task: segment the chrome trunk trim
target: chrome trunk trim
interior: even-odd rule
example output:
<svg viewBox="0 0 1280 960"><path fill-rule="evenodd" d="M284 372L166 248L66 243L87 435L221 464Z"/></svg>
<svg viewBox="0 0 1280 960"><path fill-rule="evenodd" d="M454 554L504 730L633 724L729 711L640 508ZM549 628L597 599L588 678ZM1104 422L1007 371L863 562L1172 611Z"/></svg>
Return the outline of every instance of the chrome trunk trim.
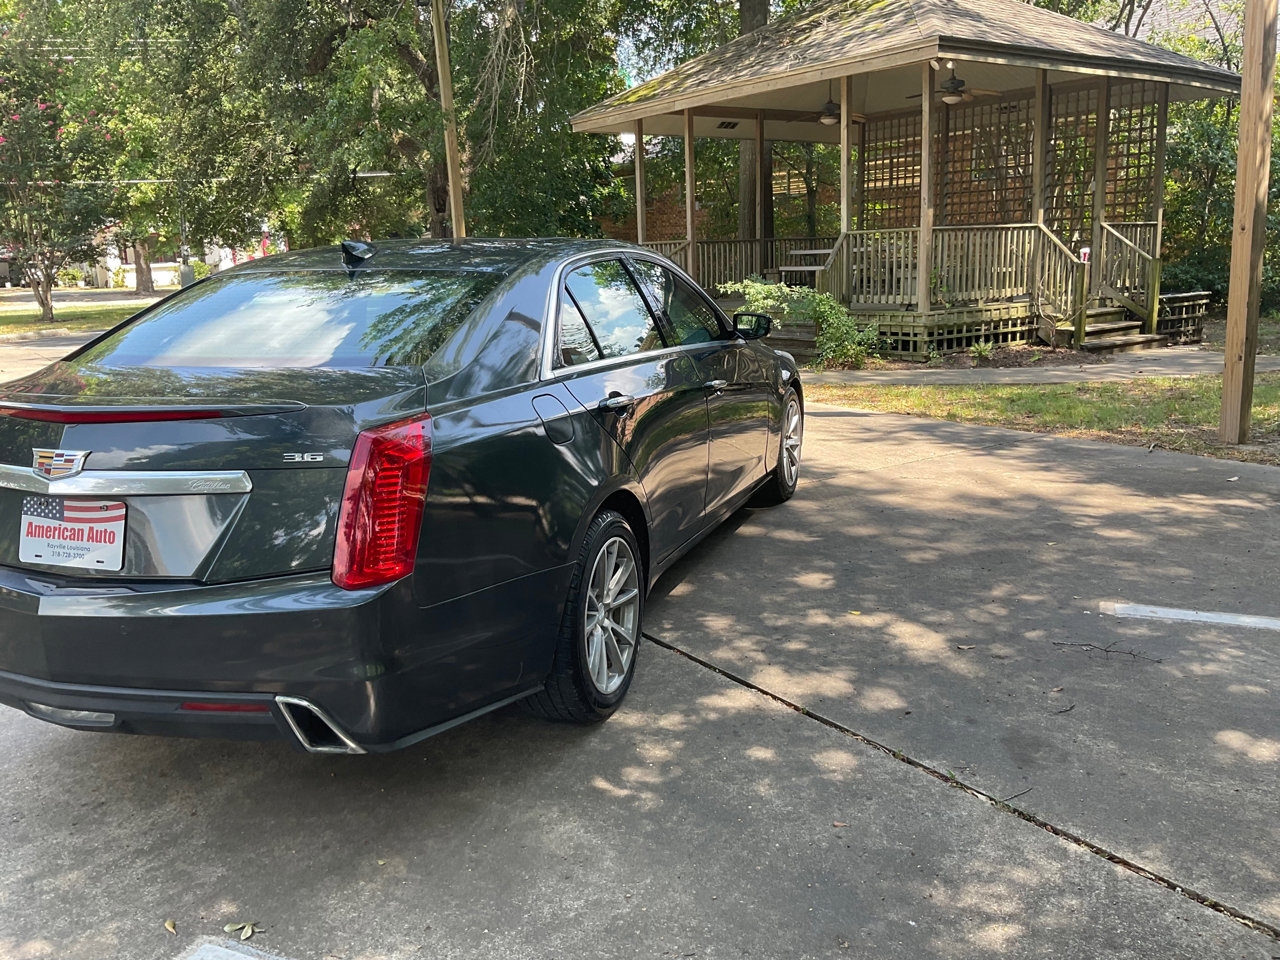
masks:
<svg viewBox="0 0 1280 960"><path fill-rule="evenodd" d="M32 468L0 463L0 487L34 494L78 496L139 496L229 494L252 492L252 483L246 471L86 471L71 477L51 480L35 473Z"/></svg>

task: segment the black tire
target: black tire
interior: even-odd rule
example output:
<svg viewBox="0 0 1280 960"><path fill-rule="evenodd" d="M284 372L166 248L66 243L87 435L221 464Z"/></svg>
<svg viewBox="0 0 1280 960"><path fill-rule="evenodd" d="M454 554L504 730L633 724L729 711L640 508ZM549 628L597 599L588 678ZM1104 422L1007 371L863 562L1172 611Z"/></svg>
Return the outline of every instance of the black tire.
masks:
<svg viewBox="0 0 1280 960"><path fill-rule="evenodd" d="M639 546L626 520L616 511L606 510L596 516L588 528L574 568L564 610L552 670L543 690L523 701L533 712L553 720L586 724L603 721L616 711L630 687L641 642L642 618L646 584ZM599 628L601 607L600 570L607 569L620 576L625 568L621 565L614 567L606 551L618 547L614 558L623 559L627 553L634 572L630 580L622 580L615 596L626 600L611 607L605 604L607 627ZM622 628L611 619L616 610L622 610ZM613 652L622 657L622 662L614 661Z"/></svg>
<svg viewBox="0 0 1280 960"><path fill-rule="evenodd" d="M794 494L798 484L801 446L803 439L804 413L798 395L793 389L789 389L783 397L783 411L777 457L773 468L764 484L753 496L750 502L751 506L774 506L789 500ZM791 444L794 459L787 461L789 444Z"/></svg>

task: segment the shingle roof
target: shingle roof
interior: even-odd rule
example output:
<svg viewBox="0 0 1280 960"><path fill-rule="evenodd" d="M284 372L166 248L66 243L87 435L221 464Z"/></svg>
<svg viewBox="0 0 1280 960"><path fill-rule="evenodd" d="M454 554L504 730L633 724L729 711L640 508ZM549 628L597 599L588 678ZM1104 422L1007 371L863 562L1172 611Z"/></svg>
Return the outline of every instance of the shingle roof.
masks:
<svg viewBox="0 0 1280 960"><path fill-rule="evenodd" d="M574 129L597 129L604 120L629 120L677 109L694 108L746 95L766 84L778 88L845 74L871 73L885 66L940 57L951 57L1065 71L1168 81L1180 86L1203 89L1207 95L1239 92L1238 75L1192 58L1016 0L828 0L766 25L576 115Z"/></svg>

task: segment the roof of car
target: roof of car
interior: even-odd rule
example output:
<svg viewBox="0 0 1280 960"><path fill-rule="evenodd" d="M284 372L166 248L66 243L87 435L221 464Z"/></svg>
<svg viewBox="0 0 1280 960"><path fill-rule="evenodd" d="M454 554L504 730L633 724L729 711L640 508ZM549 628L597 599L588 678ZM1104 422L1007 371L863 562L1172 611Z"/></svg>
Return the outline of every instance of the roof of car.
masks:
<svg viewBox="0 0 1280 960"><path fill-rule="evenodd" d="M398 270L476 270L509 274L521 268L538 268L543 265L582 253L633 246L619 241L554 238L516 239L470 238L456 241L423 239L375 241L370 244L376 252L361 265L365 269ZM270 270L345 270L341 246L295 250L251 261L233 268L236 273Z"/></svg>

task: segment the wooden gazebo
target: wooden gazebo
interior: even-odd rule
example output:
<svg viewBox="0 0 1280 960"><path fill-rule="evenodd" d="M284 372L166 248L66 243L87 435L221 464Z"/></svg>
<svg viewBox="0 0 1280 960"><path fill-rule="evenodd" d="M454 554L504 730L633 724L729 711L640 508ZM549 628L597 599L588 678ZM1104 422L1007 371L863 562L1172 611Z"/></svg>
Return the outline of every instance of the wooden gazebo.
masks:
<svg viewBox="0 0 1280 960"><path fill-rule="evenodd" d="M709 286L773 269L789 280L808 279L874 321L897 353L914 356L965 349L977 341L1018 342L1039 334L1084 345L1094 335L1129 331L1152 338L1177 326L1177 316L1160 316L1160 266L1168 103L1239 93L1238 74L1014 0L831 0L769 24L575 116L574 129L588 132L636 135L637 231L645 244L644 136L683 136L686 145L686 238L660 245ZM757 175L755 240L701 243L695 234L693 153L697 137L753 138L762 157L766 141L791 141L840 144L840 236L812 244L783 244L759 234L766 184Z"/></svg>

